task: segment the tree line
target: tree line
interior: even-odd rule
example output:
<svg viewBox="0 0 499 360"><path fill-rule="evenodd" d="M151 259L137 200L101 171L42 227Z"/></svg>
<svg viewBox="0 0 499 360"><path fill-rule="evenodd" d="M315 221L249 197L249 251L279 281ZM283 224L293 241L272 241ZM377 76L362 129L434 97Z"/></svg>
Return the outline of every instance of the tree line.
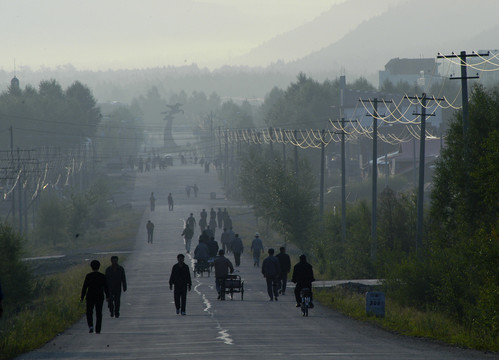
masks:
<svg viewBox="0 0 499 360"><path fill-rule="evenodd" d="M319 271L337 279L382 278L388 295L396 301L423 309L436 310L458 319L479 342L488 343L497 341L499 334L499 240L498 232L499 188L499 87L491 89L475 86L470 99L469 132L463 136L462 115L457 111L449 122L446 136L446 145L436 166L431 191L431 201L425 212L423 249L416 252L416 195L413 191L397 192L388 187L378 194L377 225L377 257L371 257L371 206L364 200L347 204L347 239L342 243L340 208L328 208L323 218L318 218L317 203L318 199L317 180L305 164L300 167L300 172L296 176L292 160L260 151L248 150L242 157L239 179L242 198L253 206L257 215L270 220L271 228L303 251L309 253L319 267ZM288 104L283 99L291 99L298 91L307 91L296 84L279 95L279 100L270 106L269 113L277 116L272 121L278 121L280 110ZM302 77L297 84L306 82Z"/></svg>

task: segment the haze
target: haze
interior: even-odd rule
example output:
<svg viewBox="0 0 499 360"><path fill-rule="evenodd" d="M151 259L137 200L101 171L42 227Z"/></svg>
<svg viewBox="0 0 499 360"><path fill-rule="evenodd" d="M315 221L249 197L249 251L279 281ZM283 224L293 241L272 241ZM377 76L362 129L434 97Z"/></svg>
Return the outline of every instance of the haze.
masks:
<svg viewBox="0 0 499 360"><path fill-rule="evenodd" d="M291 30L313 19L336 4L341 3L345 0L253 0L249 1L233 0L105 0L90 0L83 2L60 0L47 0L39 3L29 0L3 1L0 17L1 28L0 39L2 50L0 57L0 68L7 71L12 70L16 61L18 67L27 66L33 69L71 64L79 69L98 70L154 67L171 65L176 66L195 63L201 66L221 66L232 58L246 53L260 44L280 34Z"/></svg>

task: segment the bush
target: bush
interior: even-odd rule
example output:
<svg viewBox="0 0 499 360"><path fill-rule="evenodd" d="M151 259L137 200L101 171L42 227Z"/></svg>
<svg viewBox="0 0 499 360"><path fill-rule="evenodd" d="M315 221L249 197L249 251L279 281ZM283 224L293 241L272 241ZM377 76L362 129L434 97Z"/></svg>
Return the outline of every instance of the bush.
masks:
<svg viewBox="0 0 499 360"><path fill-rule="evenodd" d="M0 279L2 284L2 288L5 296L5 303L6 307L21 306L31 300L33 293L33 277L29 267L22 260L24 239L8 225L4 224L0 224Z"/></svg>
<svg viewBox="0 0 499 360"><path fill-rule="evenodd" d="M66 229L67 227L67 217L63 202L59 199L55 193L51 191L47 191L42 194L38 211L37 224L35 233L41 242L49 244L51 242L53 246L55 246L65 241L67 237Z"/></svg>

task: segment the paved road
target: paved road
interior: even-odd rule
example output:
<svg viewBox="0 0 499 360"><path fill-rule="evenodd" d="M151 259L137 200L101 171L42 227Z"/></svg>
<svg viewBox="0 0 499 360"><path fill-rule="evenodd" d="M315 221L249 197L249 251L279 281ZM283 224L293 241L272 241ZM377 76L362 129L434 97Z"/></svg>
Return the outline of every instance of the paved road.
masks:
<svg viewBox="0 0 499 360"><path fill-rule="evenodd" d="M278 302L269 302L264 280L246 253L238 272L245 280L244 302L237 293L233 301L217 301L213 277L195 278L192 292L188 293L187 316L176 315L173 303L173 294L166 283L178 253L185 251L180 236L184 218L192 211L197 217L201 208L230 207L230 203L221 198L215 173L205 174L199 166L170 167L167 172L157 172L138 175L133 198L133 207L148 208L149 192L154 191L157 199L156 212L146 211L137 235L136 247L126 263L129 291L122 296L122 316L118 319L105 316L101 335L89 333L84 319L37 351L23 355L18 359L213 359L220 356L229 359L456 359L493 359L494 355L458 349L429 342L395 335L343 316L318 304L305 319L295 307L292 293L280 297ZM185 199L184 185L195 183L201 188L198 198ZM149 218L155 223L155 239L152 245L147 243L145 223ZM166 203L167 193L172 191L176 204L173 212L169 211ZM218 199L210 200L209 194L212 190L217 193Z"/></svg>

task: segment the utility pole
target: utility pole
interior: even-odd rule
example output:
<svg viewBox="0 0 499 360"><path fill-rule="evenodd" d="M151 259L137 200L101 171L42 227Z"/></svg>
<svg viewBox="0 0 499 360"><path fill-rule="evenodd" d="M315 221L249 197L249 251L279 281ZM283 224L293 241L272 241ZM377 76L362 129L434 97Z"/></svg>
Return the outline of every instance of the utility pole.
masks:
<svg viewBox="0 0 499 360"><path fill-rule="evenodd" d="M340 77L340 115L342 128L341 135L341 159L342 157L341 172L342 176L341 181L341 190L342 212L342 227L341 231L342 239L342 243L345 244L346 242L346 169L345 138L344 123L345 125L344 112L344 99L346 88L346 78L344 75Z"/></svg>
<svg viewBox="0 0 499 360"><path fill-rule="evenodd" d="M425 162L425 142L426 130L425 128L427 116L436 116L433 114L426 115L426 108L427 100L443 100L444 99L434 99L432 98L428 99L427 95L423 92L422 97L412 97L406 96L405 99L411 99L420 101L422 106L421 114L414 113L414 115L421 115L420 147L419 162L419 179L418 186L417 209L417 222L416 245L416 252L419 256L419 252L422 248L423 221L424 219L424 184Z"/></svg>
<svg viewBox="0 0 499 360"><path fill-rule="evenodd" d="M479 57L489 56L489 51L485 54L479 54L475 53L467 54L466 51L461 51L459 55L453 53L450 55L443 55L439 53L436 58L459 58L460 60L461 77L450 77L451 80L461 80L462 94L462 109L463 127L463 131L464 141L466 142L467 133L469 125L469 109L468 94L468 90L467 79L478 79L479 75L467 77L467 68L466 59L469 57L474 57L481 56Z"/></svg>
<svg viewBox="0 0 499 360"><path fill-rule="evenodd" d="M295 175L297 179L298 177L298 173L299 169L298 168L298 146L294 146L294 153L295 171ZM296 141L297 137L297 130L294 130L294 138Z"/></svg>
<svg viewBox="0 0 499 360"><path fill-rule="evenodd" d="M345 131L341 131L341 155L342 159L341 170L342 175L341 184L342 211L342 243L345 244L346 242L346 164L345 141ZM341 120L343 128L345 119L343 117Z"/></svg>
<svg viewBox="0 0 499 360"><path fill-rule="evenodd" d="M213 123L213 113L214 112L210 111L210 130L211 138L210 136L211 150L211 161L213 161L215 157L215 147Z"/></svg>
<svg viewBox="0 0 499 360"><path fill-rule="evenodd" d="M18 198L19 210L18 208L19 214L19 233L22 234L23 227L22 224L23 215L22 208L22 176L20 164L20 150L21 149L17 148L17 168L19 175L17 185L18 189L18 193L19 199Z"/></svg>
<svg viewBox="0 0 499 360"><path fill-rule="evenodd" d="M372 179L372 213L371 236L372 241L371 246L371 258L374 259L376 258L377 246L377 218L376 214L377 210L377 179L378 175L377 168L377 136L378 128L377 119L379 118L378 111L378 102L382 101L375 98L372 100L359 100L362 102L373 102L373 136ZM391 101L383 101L385 103L391 103Z"/></svg>
<svg viewBox="0 0 499 360"><path fill-rule="evenodd" d="M283 148L283 165L285 173L286 171L286 165L287 167L286 163L287 161L286 154L286 145L284 140L282 144Z"/></svg>
<svg viewBox="0 0 499 360"><path fill-rule="evenodd" d="M319 208L321 221L322 223L322 219L324 210L324 188L325 166L325 153L324 136L325 130L321 130L321 164L320 185L320 210Z"/></svg>
<svg viewBox="0 0 499 360"><path fill-rule="evenodd" d="M346 241L346 161L345 140L345 131L341 131L336 133L341 135L341 192L342 214L342 242L345 243ZM341 124L342 129L344 129L345 123L353 121L348 121L343 118L339 121Z"/></svg>
<svg viewBox="0 0 499 360"><path fill-rule="evenodd" d="M224 166L225 174L224 180L225 180L224 184L226 193L226 196L229 192L228 185L229 187L228 179L229 163L228 144L228 135L229 129L226 129L225 132L225 161Z"/></svg>
<svg viewBox="0 0 499 360"><path fill-rule="evenodd" d="M11 164L11 169L13 170L15 169L14 162L13 141L13 127L11 126L9 127L10 135L10 144ZM11 192L12 201L11 205L12 219L12 226L15 227L16 220L15 207L15 190Z"/></svg>

